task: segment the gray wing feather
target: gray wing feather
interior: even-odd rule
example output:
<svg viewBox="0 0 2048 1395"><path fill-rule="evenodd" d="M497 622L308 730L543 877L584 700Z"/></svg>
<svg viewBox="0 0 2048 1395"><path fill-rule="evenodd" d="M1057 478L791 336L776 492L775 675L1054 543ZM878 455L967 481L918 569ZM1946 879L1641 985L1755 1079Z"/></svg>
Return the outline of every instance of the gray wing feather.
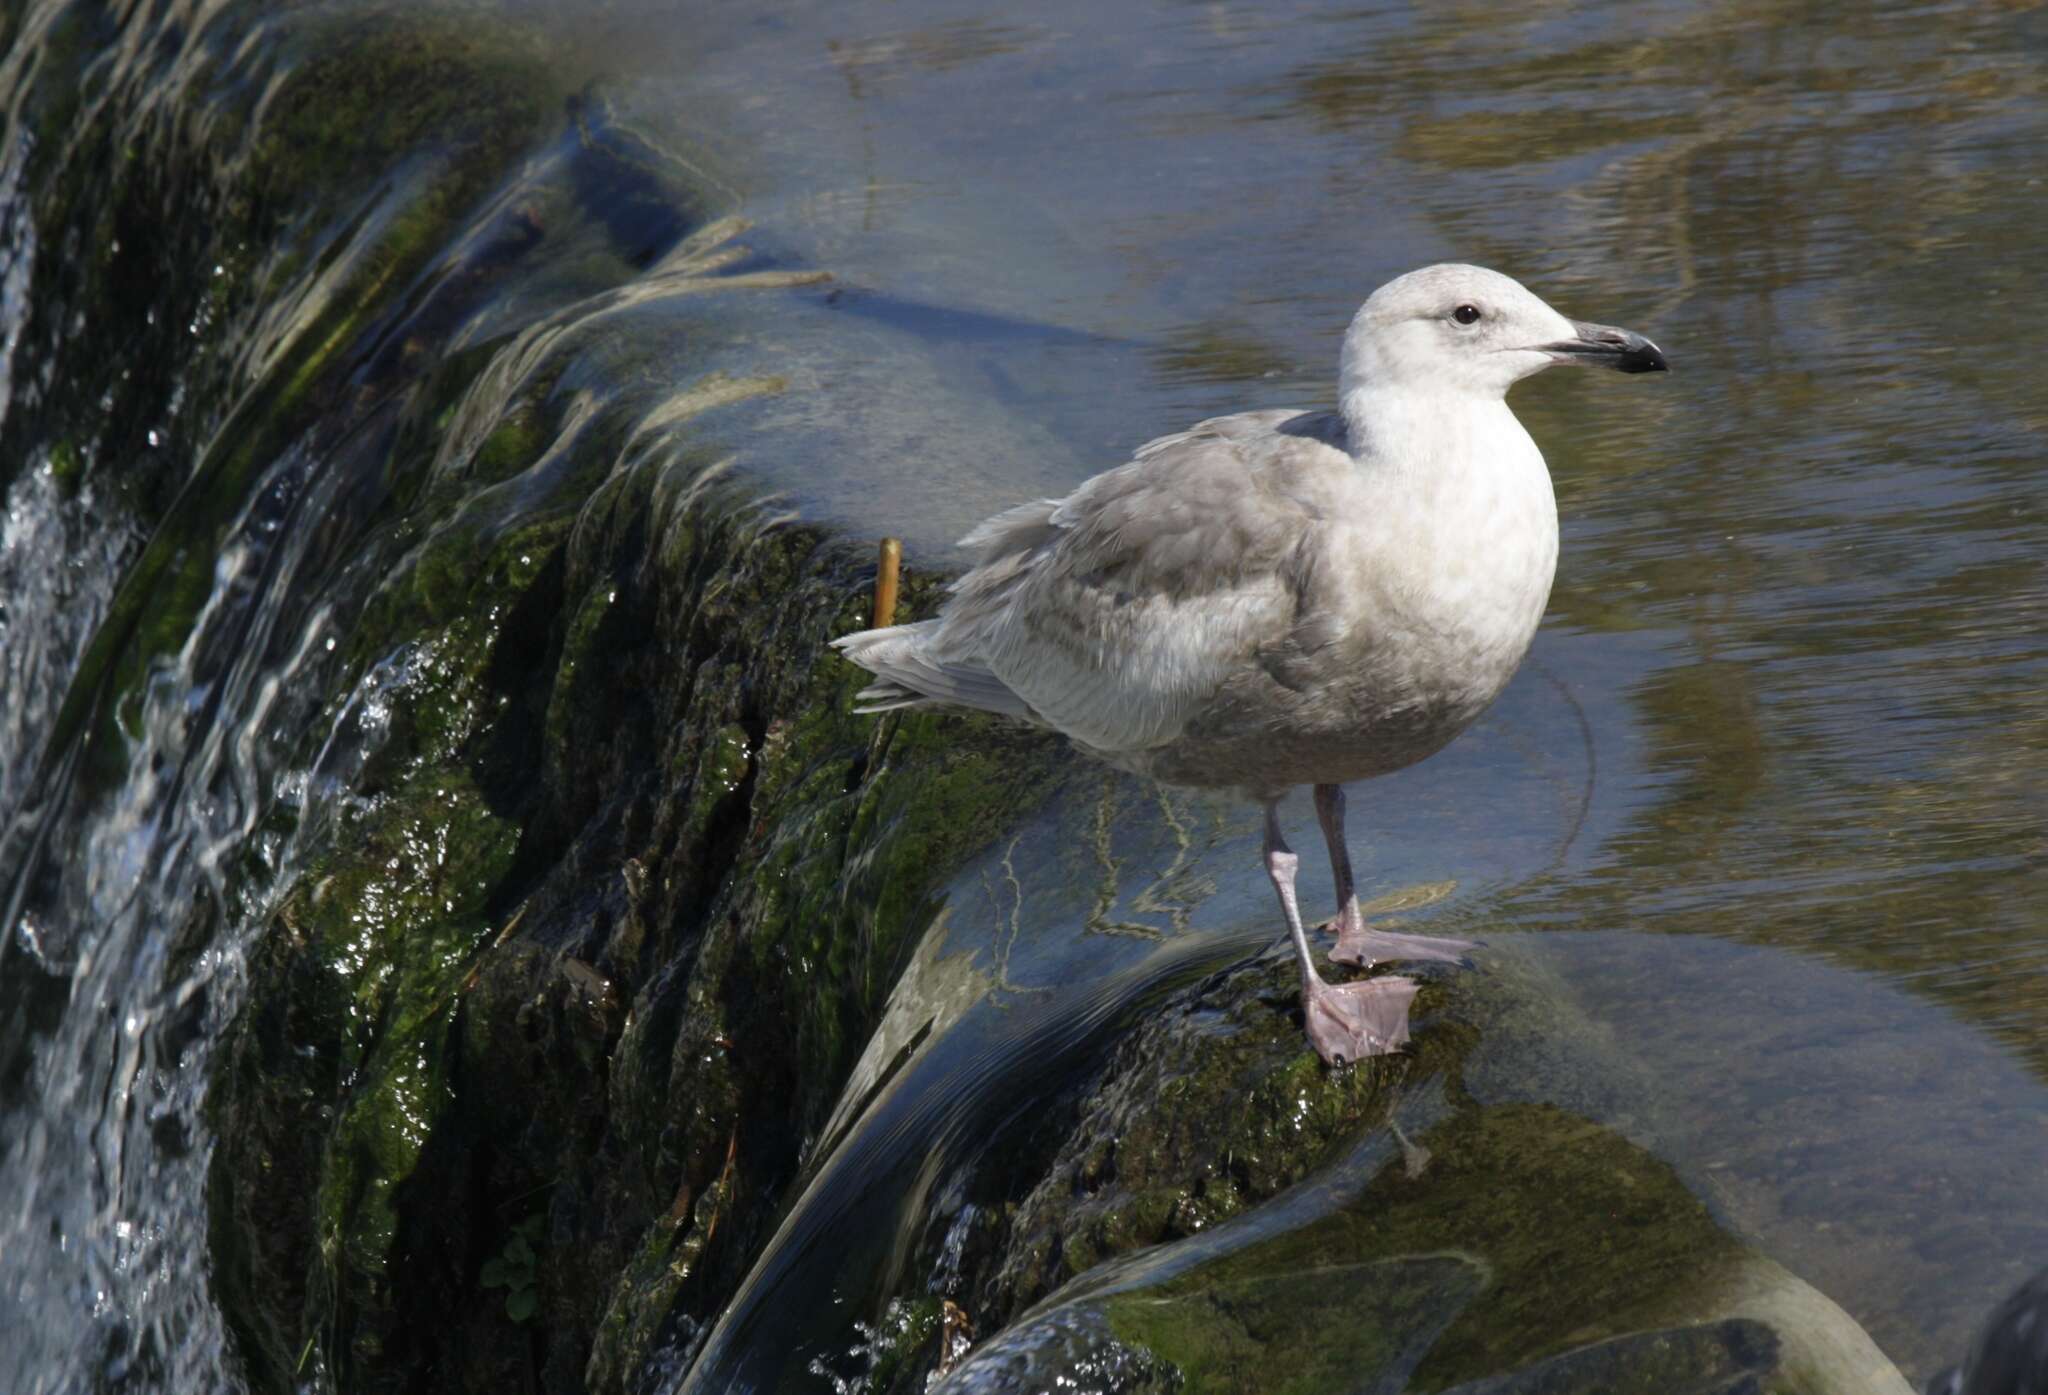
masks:
<svg viewBox="0 0 2048 1395"><path fill-rule="evenodd" d="M1130 463L1090 480L1051 509L1014 510L992 521L987 540L1011 539L1013 548L992 547L981 567L961 580L958 597L941 618L944 651L973 655L1049 724L1099 751L1137 750L1169 742L1232 674L1255 662L1259 647L1294 625L1301 548L1317 519L1293 486L1296 468L1329 453L1324 444L1274 434L1271 422L1290 413L1215 420L1145 445Z"/></svg>
<svg viewBox="0 0 2048 1395"><path fill-rule="evenodd" d="M996 514L961 541L977 562L955 585L938 620L847 636L836 647L883 679L861 695L873 711L937 700L995 711L1047 724L1100 751L1134 751L1170 741L1232 674L1257 661L1260 647L1293 629L1317 516L1314 477L1343 461L1324 418L1268 411L1215 419L1144 445L1128 464L1096 476L1063 500L1042 499Z"/></svg>

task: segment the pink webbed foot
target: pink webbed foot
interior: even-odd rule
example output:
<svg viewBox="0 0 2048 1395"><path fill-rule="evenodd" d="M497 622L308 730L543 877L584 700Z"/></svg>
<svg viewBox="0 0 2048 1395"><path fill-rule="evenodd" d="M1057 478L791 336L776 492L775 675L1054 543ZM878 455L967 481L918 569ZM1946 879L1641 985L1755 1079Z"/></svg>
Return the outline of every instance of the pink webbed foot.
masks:
<svg viewBox="0 0 2048 1395"><path fill-rule="evenodd" d="M1311 975L1304 987L1303 1002L1306 1036L1326 1063L1340 1065L1395 1051L1409 1041L1409 1007L1419 987L1414 980L1394 975L1344 984L1331 984Z"/></svg>

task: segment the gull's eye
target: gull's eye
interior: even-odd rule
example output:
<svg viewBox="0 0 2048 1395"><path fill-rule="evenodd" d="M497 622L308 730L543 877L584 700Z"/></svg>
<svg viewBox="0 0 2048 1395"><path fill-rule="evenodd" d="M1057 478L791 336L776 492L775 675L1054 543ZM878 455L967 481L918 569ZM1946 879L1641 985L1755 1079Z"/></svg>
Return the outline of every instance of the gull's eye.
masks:
<svg viewBox="0 0 2048 1395"><path fill-rule="evenodd" d="M1481 318L1481 311L1475 306L1469 303L1458 305L1452 313L1453 319L1460 325L1469 326Z"/></svg>

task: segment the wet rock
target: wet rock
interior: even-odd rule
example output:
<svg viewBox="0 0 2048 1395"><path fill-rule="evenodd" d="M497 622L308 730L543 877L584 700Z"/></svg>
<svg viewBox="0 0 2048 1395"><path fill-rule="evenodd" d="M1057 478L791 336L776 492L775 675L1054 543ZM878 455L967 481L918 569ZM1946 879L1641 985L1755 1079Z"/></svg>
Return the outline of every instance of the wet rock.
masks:
<svg viewBox="0 0 2048 1395"><path fill-rule="evenodd" d="M945 1391L1020 1391L1140 1369L1122 1388L1345 1393L1356 1389L1563 1392L1904 1391L1901 1377L1841 1309L1726 1231L1672 1169L1617 1131L1551 1101L1511 1097L1498 1051L1526 1049L1525 1080L1553 1080L1564 1097L1609 1113L1629 1085L1626 1064L1599 1060L1600 1041L1561 1029L1535 1044L1524 1025L1570 1015L1556 983L1507 949L1495 949L1485 971L1434 977L1418 1001L1416 1039L1408 1052L1341 1071L1324 1069L1301 1039L1290 963L1242 965L1184 991L1130 1034L1073 1109L1070 1129L1009 1213L1006 1232L972 1274L980 1312L1011 1318L946 1380ZM1584 1052L1574 1089L1563 1060Z"/></svg>
<svg viewBox="0 0 2048 1395"><path fill-rule="evenodd" d="M1079 1108L1074 1126L1045 1175L1017 1209L1005 1258L978 1301L981 1312L1012 1312L1113 1254L1204 1231L1266 1200L1322 1165L1369 1126L1380 1124L1422 1063L1415 1055L1393 1055L1332 1072L1306 1049L1295 1008L1300 982L1291 964L1267 963L1226 975L1149 1018L1119 1047L1102 1083Z"/></svg>
<svg viewBox="0 0 2048 1395"><path fill-rule="evenodd" d="M951 1395L999 1395L1008 1392L1072 1389L1108 1395L1172 1395L1187 1388L1179 1370L1142 1349L1119 1341L1099 1313L1085 1308L1061 1308L1038 1320L1019 1324L977 1351L956 1373L931 1389Z"/></svg>
<svg viewBox="0 0 2048 1395"><path fill-rule="evenodd" d="M944 871L994 833L1049 768L1045 744L1000 734L939 741L911 722L877 730L846 715L849 683L815 658L863 597L847 555L798 530L759 531L738 517L699 520L702 545L722 553L667 573L642 560L641 610L612 636L608 671L645 677L624 691L636 718L622 721L617 686L563 683L579 631L569 598L589 586L573 566L549 583L563 645L532 671L501 662L499 635L478 635L466 658L421 667L413 686L388 694L393 733L376 762L393 779L376 808L420 839L447 810L422 798L497 750L519 692L579 706L571 720L528 724L538 753L558 734L565 747L525 768L579 773L490 813L505 858L456 894L364 840L359 881L324 872L334 928L309 933L298 893L265 941L230 1073L222 1077L221 1220L292 1232L306 1225L290 1208L307 1172L322 1177L320 1233L356 1238L292 1253L315 1277L274 1285L261 1253L229 1293L273 1331L298 1335L323 1307L357 1380L438 1378L481 1389L531 1366L544 1389L628 1389L652 1355L711 1316L739 1276L872 1023ZM336 1120L301 1145L297 1181L261 1165L274 1084L291 1079L290 1059L330 1059L346 1013L296 1002L310 988L348 997L367 983L434 1009L420 1024L376 1001L351 1017L361 1065L310 1088ZM484 1269L530 1215L544 1215L532 1322L516 1324L478 1289ZM670 599L671 587L719 586L731 611L719 624ZM397 1139L354 1143L356 1119L405 1125ZM408 1110L365 1111L401 1082L422 1092ZM275 1013L308 1024L295 1040L257 1030ZM405 897L436 908L415 922L391 914ZM324 1180L359 1155L344 1184Z"/></svg>

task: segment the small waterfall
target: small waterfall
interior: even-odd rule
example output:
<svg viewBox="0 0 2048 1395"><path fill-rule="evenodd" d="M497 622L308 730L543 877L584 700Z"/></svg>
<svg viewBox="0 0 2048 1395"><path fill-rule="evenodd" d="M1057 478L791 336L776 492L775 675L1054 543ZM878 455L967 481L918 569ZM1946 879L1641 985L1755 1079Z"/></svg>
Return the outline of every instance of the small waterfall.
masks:
<svg viewBox="0 0 2048 1395"><path fill-rule="evenodd" d="M125 778L76 826L83 838L56 847L62 827L42 824L27 856L59 890L16 908L9 980L29 980L24 1009L42 1025L9 1087L1 1171L17 1180L0 1221L9 1288L3 1339L10 1389L35 1392L86 1389L224 1390L236 1388L209 1276L204 1195L212 1142L203 1111L213 1048L241 1002L243 953L321 826L328 801L348 798L349 775L376 746L380 672L327 723L318 760L303 770L288 766L335 646L330 614L302 603L308 529L289 527L293 513L326 504L303 456L287 456L232 530L197 626L174 658L148 676ZM282 638L282 661L266 659Z"/></svg>
<svg viewBox="0 0 2048 1395"><path fill-rule="evenodd" d="M229 5L142 5L114 21L62 0L29 9L4 70L15 156L0 201L0 341L9 378L0 424L0 621L8 686L0 758L0 1388L29 1395L347 1387L378 1349L475 1313L477 1352L508 1350L502 1301L476 1286L542 1164L463 1136L489 1081L443 1082L503 975L556 973L589 1030L572 1057L647 1070L711 1018L678 1010L675 993L812 992L786 1015L802 1031L754 1065L792 1074L805 1054L824 1064L799 1090L820 1120L926 901L902 878L894 905L847 899L832 955L872 960L844 992L762 986L724 949L711 991L689 987L705 928L792 916L730 869L763 854L890 877L904 835L957 840L976 818L929 827L861 786L865 766L933 767L938 752L872 750L868 724L788 727L860 563L754 501L698 425L780 391L718 304L817 281L741 247L662 152L612 122L530 35L479 30L462 17L376 15L337 31L256 20ZM553 1181L564 1226L589 1187L626 1233L663 1226L689 1163L636 1116L617 1125L633 1161L615 1176L586 1156ZM576 1339L554 1360L580 1370L615 1281L647 1325L601 1354L624 1380L674 1322L672 1294L597 1267L582 1281L562 1262ZM406 1250L421 1178L481 1208L445 1287ZM854 773L763 821L776 846L750 849L749 798L784 798L824 752ZM750 1168L787 1174L802 1140L797 1130L748 1138ZM729 1247L695 1305L708 1320L747 1255ZM723 1232L743 1239L775 1205L769 1184ZM655 820L667 828L637 859L609 849ZM362 862L395 829L404 835L387 867ZM310 1002L333 1017L269 1029ZM466 1160L504 1153L502 1180Z"/></svg>
<svg viewBox="0 0 2048 1395"><path fill-rule="evenodd" d="M360 665L342 647L371 579L347 570L368 521L387 499L391 408L334 394L307 411L308 334L345 332L314 350L363 362L381 326L360 268L393 250L386 220L435 186L417 177L399 200L373 185L364 217L294 231L313 247L248 247L220 205L238 170L265 151L225 135L278 76L261 29L231 32L222 4L135 6L115 33L86 6L50 2L26 7L1 77L13 120L0 177L0 423L12 460L0 460L0 926L0 1388L26 1395L95 1391L217 1392L243 1388L213 1287L206 1193L215 1140L206 1105L216 1046L244 1000L246 952L380 746L393 692L418 679L401 652ZM324 242L324 253L290 280L257 275ZM154 219L166 225L141 244L123 234Z"/></svg>

